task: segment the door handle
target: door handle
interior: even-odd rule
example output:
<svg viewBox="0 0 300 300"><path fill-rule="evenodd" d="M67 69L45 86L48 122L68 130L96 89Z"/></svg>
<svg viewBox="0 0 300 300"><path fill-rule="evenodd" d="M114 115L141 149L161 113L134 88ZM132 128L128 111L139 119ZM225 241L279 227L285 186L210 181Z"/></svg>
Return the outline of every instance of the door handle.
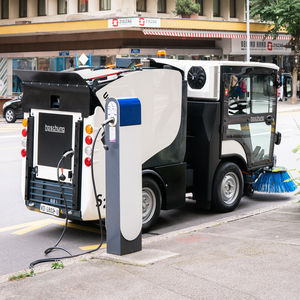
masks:
<svg viewBox="0 0 300 300"><path fill-rule="evenodd" d="M274 117L271 115L269 115L265 117L265 121L266 125L271 125L274 120Z"/></svg>

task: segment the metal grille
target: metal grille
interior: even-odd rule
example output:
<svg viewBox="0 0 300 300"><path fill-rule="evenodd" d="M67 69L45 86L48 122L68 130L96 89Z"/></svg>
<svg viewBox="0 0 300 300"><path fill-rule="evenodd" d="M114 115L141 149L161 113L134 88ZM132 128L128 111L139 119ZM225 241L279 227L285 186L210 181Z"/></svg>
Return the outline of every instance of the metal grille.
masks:
<svg viewBox="0 0 300 300"><path fill-rule="evenodd" d="M60 208L64 208L65 206L64 202L58 182L55 182L44 180L34 178L30 180L29 193L29 200L34 202L47 204L55 206ZM62 186L67 204L68 209L72 209L72 204L73 190L71 184L62 183Z"/></svg>

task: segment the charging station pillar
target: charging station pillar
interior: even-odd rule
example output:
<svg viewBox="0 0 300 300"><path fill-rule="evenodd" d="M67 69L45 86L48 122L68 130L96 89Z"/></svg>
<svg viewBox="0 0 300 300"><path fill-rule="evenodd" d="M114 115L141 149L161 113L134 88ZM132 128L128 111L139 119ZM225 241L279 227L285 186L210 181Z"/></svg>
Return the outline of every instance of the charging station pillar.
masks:
<svg viewBox="0 0 300 300"><path fill-rule="evenodd" d="M138 98L129 98L119 99L109 98L106 103L106 119L114 117L116 121L106 126L105 137L105 142L108 147L106 154L106 223L107 253L118 255L122 255L127 254L141 250L142 246L141 238L142 218L142 176L141 153L141 105Z"/></svg>

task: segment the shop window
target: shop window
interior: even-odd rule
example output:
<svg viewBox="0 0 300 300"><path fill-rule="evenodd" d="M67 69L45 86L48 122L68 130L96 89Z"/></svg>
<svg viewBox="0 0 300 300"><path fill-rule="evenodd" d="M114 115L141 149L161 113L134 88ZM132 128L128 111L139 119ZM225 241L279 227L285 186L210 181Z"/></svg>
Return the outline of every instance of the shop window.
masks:
<svg viewBox="0 0 300 300"><path fill-rule="evenodd" d="M27 0L19 0L19 16L20 18L25 17L27 17Z"/></svg>
<svg viewBox="0 0 300 300"><path fill-rule="evenodd" d="M78 12L88 12L88 0L78 0Z"/></svg>
<svg viewBox="0 0 300 300"><path fill-rule="evenodd" d="M53 71L58 72L62 71L66 69L66 58L64 57L53 57L49 59L49 71Z"/></svg>
<svg viewBox="0 0 300 300"><path fill-rule="evenodd" d="M230 18L236 18L236 0L230 0Z"/></svg>
<svg viewBox="0 0 300 300"><path fill-rule="evenodd" d="M213 0L213 17L220 17L220 0Z"/></svg>
<svg viewBox="0 0 300 300"><path fill-rule="evenodd" d="M43 71L49 71L50 69L50 59L48 58L38 58L37 65L37 69Z"/></svg>
<svg viewBox="0 0 300 300"><path fill-rule="evenodd" d="M14 59L12 60L13 68L13 88L12 86L13 93L21 93L22 91L22 84L20 78L16 75L14 71L17 70L34 70L35 68L35 64L34 59L28 58L30 59L24 58L22 59Z"/></svg>
<svg viewBox="0 0 300 300"><path fill-rule="evenodd" d="M58 14L67 14L67 0L58 0L57 4L58 10Z"/></svg>
<svg viewBox="0 0 300 300"><path fill-rule="evenodd" d="M200 10L199 15L202 16L203 16L203 0L196 0L195 2L199 4L200 6Z"/></svg>
<svg viewBox="0 0 300 300"><path fill-rule="evenodd" d="M111 10L111 0L100 0L100 10Z"/></svg>
<svg viewBox="0 0 300 300"><path fill-rule="evenodd" d="M146 0L136 0L136 11L139 12L146 12Z"/></svg>
<svg viewBox="0 0 300 300"><path fill-rule="evenodd" d="M8 19L9 17L9 0L2 0L1 3L1 19Z"/></svg>
<svg viewBox="0 0 300 300"><path fill-rule="evenodd" d="M166 13L166 0L158 0L157 5L157 12L160 13Z"/></svg>
<svg viewBox="0 0 300 300"><path fill-rule="evenodd" d="M46 0L38 0L38 16L46 16Z"/></svg>

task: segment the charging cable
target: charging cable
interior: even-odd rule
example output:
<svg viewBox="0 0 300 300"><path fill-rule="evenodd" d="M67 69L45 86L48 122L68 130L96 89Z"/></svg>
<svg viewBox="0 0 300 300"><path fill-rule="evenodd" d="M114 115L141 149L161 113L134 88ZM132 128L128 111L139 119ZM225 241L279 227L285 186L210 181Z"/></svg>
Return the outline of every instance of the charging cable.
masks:
<svg viewBox="0 0 300 300"><path fill-rule="evenodd" d="M101 214L100 207L102 203L101 196L103 195L97 193L94 174L94 155L95 145L98 137L101 131L107 124L115 122L115 118L112 117L107 119L103 122L98 130L92 147L91 160L91 173L93 189L95 198L98 215L99 219L100 239L100 243L97 248L87 251L73 255L65 249L57 246L61 241L67 229L68 225L68 214L67 203L60 178L59 173L60 166L64 159L70 155L74 154L73 150L68 151L63 154L57 165L57 178L60 188L61 192L64 202L66 213L66 221L63 232L58 240L53 247L48 248L43 252L47 255L54 250L61 250L67 252L70 256L63 256L59 257L47 258L36 260L30 263L29 268L33 269L35 265L42 263L59 261L63 259L72 258L91 253L96 251L100 249L103 243L103 227ZM104 149L106 149L104 144Z"/></svg>
<svg viewBox="0 0 300 300"><path fill-rule="evenodd" d="M65 179L65 177L63 174L59 175L59 170L64 159L68 157L69 156L73 157L74 151L72 150L65 152L59 161L57 165L57 179L59 184L62 197L64 201L65 211L66 217L65 221L65 225L62 233L58 240L53 247L48 248L44 251L45 255L49 254L50 253L54 250L61 250L67 252L70 256L72 255L70 252L63 248L59 247L57 247L58 245L61 241L67 229L68 225L68 220L69 220L67 204L63 188L61 181Z"/></svg>

